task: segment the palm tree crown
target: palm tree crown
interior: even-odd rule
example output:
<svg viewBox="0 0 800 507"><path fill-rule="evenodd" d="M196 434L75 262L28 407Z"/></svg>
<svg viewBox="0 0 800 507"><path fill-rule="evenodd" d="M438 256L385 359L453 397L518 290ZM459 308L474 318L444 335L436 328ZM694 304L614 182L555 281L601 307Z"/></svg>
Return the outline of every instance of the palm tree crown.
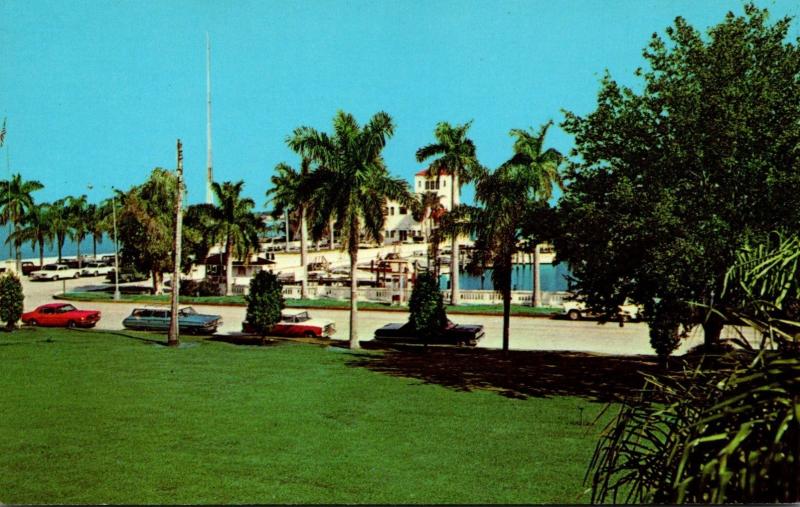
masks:
<svg viewBox="0 0 800 507"><path fill-rule="evenodd" d="M240 258L246 258L259 244L259 234L263 228L263 222L252 211L255 206L253 199L240 196L245 182L239 181L235 183L227 181L221 184L217 182L212 182L211 188L217 202L216 209L214 214L217 232L225 241L226 277L226 295L230 295L232 290L232 268L233 254Z"/></svg>
<svg viewBox="0 0 800 507"><path fill-rule="evenodd" d="M460 184L469 182L481 173L482 169L476 157L476 149L472 140L467 137L467 132L471 125L471 121L461 125L453 126L446 122L440 122L434 132L436 143L427 145L419 149L416 153L417 162L421 162L430 158L435 157L428 169L428 175L437 179L444 174L449 174L452 180L451 189L451 204L450 209L454 210L459 200ZM451 304L456 305L460 303L459 280L459 242L457 236L452 236L451 288Z"/></svg>
<svg viewBox="0 0 800 507"><path fill-rule="evenodd" d="M309 198L311 213L312 234L316 239L321 236L333 216L341 229L341 247L349 252L351 264L350 348L358 348L357 323L357 276L356 267L359 243L362 233L365 239L381 242L385 218L386 199L394 199L411 207L412 198L404 179L390 177L382 155L387 139L393 135L394 125L390 116L384 112L376 113L362 128L351 114L339 111L333 119L333 134L329 135L309 127L301 127L295 130L289 141L289 147L308 158L318 166L301 184L300 194Z"/></svg>

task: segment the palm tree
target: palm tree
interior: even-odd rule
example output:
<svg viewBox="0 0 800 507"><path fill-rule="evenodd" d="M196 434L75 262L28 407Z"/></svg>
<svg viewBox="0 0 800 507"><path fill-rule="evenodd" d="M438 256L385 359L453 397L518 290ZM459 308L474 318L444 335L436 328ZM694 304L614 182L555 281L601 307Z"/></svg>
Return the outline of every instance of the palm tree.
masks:
<svg viewBox="0 0 800 507"><path fill-rule="evenodd" d="M436 142L425 146L417 150L416 158L419 163L433 157L438 157L433 160L428 169L429 176L438 178L443 175L451 175L451 205L449 209L453 210L459 202L459 194L461 184L469 183L481 169L476 156L476 149L474 143L467 136L467 132L471 125L471 121L461 125L453 126L446 122L440 122L434 132ZM451 286L451 305L459 304L460 295L459 288L459 241L457 236L452 236Z"/></svg>
<svg viewBox="0 0 800 507"><path fill-rule="evenodd" d="M14 228L14 233L17 233L19 228L27 215L34 206L34 200L31 193L44 187L40 182L35 180L26 181L22 180L21 175L18 173L13 175L10 180L0 180L0 189L3 193L0 196L0 224L12 223ZM23 241L18 234L15 240L11 240L11 234L6 242L13 241L17 266L17 273L21 272L21 256L20 247Z"/></svg>
<svg viewBox="0 0 800 507"><path fill-rule="evenodd" d="M86 194L78 197L70 196L67 199L68 218L70 225L70 236L72 240L76 242L78 266L81 269L82 263L80 249L81 243L86 237L88 233L88 223L90 219L89 215L89 211Z"/></svg>
<svg viewBox="0 0 800 507"><path fill-rule="evenodd" d="M307 216L308 206L301 192L301 180L309 175L310 159L302 156L301 168L299 172L287 164L281 163L275 167L276 174L272 176L271 181L273 187L266 192L266 196L271 199L273 208L272 216L276 219L291 209L299 213L300 227L301 259L301 298L308 298L307 286L308 276L307 245ZM291 143L291 138L286 143Z"/></svg>
<svg viewBox="0 0 800 507"><path fill-rule="evenodd" d="M97 260L97 243L102 241L105 228L105 223L107 219L106 212L107 208L102 205L93 204L89 204L87 208L87 233L92 236L93 258Z"/></svg>
<svg viewBox="0 0 800 507"><path fill-rule="evenodd" d="M68 234L70 230L70 224L66 198L62 198L52 203L49 213L50 226L55 240L58 252L58 258L59 264L62 260L62 251Z"/></svg>
<svg viewBox="0 0 800 507"><path fill-rule="evenodd" d="M224 257L226 266L226 295L232 295L233 254L246 258L253 248L257 248L259 244L258 234L263 228L263 222L252 211L256 203L252 199L241 197L244 181L234 183L227 181L221 184L213 181L211 187L217 202L215 214L216 228L225 243Z"/></svg>
<svg viewBox="0 0 800 507"><path fill-rule="evenodd" d="M19 228L9 237L9 241L15 241L19 240L21 242L30 241L32 248L39 247L39 265L42 266L44 257L43 251L45 244L52 245L53 235L50 218L51 205L45 203L41 203L33 206L24 217L23 222L24 225Z"/></svg>
<svg viewBox="0 0 800 507"><path fill-rule="evenodd" d="M513 264L513 258L529 224L538 217L542 206L551 195L556 179L543 176L542 172L548 170L550 166L531 163L527 157L518 155L516 145L514 156L493 172L483 171L476 174L476 201L479 206L460 205L445 216L441 227L451 235L472 233L476 235L475 246L471 268L482 268L491 263L493 268L492 279L494 287L503 294L503 350L507 352L509 347L510 310ZM542 140L549 125L545 125L540 132Z"/></svg>
<svg viewBox="0 0 800 507"><path fill-rule="evenodd" d="M332 135L307 127L301 127L295 130L288 144L294 151L305 154L318 166L303 183L300 193L309 196L313 237L320 237L332 216L340 226L340 241L342 250L346 248L350 258L351 278L350 332L349 345L351 349L359 348L357 328L357 272L358 246L361 233L368 239L382 241L382 231L385 221L386 199L394 199L411 207L413 199L404 180L390 176L381 154L387 139L393 135L394 127L391 117L385 112L376 113L362 128L351 114L339 111L334 118Z"/></svg>
<svg viewBox="0 0 800 507"><path fill-rule="evenodd" d="M549 200L552 196L552 192L555 185L564 190L563 181L559 172L559 167L564 159L563 155L553 148L544 149L544 139L549 128L553 124L552 119L542 126L537 133L532 128L528 130L512 129L510 135L516 138L513 148L515 155L506 163L529 167L528 169L537 179L536 185L539 190L538 198L543 201ZM541 306L541 269L539 245L535 238L531 238L533 251L533 288L532 307Z"/></svg>

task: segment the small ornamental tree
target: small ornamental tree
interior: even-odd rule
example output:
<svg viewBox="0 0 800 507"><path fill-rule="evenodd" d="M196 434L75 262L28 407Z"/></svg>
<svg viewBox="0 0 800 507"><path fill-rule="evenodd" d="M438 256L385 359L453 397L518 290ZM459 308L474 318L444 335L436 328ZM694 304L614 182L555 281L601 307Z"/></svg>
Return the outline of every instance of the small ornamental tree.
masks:
<svg viewBox="0 0 800 507"><path fill-rule="evenodd" d="M21 317L23 310L23 295L21 282L15 274L10 272L0 276L0 321L5 321L7 330L12 330Z"/></svg>
<svg viewBox="0 0 800 507"><path fill-rule="evenodd" d="M245 296L247 306L246 319L261 337L263 342L274 324L281 319L281 311L285 306L284 299L282 295L282 286L275 274L262 270L251 279L249 294Z"/></svg>
<svg viewBox="0 0 800 507"><path fill-rule="evenodd" d="M447 318L443 302L443 298L436 279L432 272L423 272L417 278L409 300L410 322L418 335L427 343L446 326Z"/></svg>

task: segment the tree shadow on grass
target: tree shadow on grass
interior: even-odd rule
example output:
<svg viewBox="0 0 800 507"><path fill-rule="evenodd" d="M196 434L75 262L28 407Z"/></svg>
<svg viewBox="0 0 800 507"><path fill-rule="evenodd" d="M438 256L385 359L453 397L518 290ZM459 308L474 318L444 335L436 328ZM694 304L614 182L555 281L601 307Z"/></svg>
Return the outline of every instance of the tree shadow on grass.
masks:
<svg viewBox="0 0 800 507"><path fill-rule="evenodd" d="M524 399L530 397L576 396L602 402L619 401L644 387L643 373L654 374L660 372L655 356L617 356L557 351L510 351L506 356L499 350L446 347L429 347L396 345L386 348L383 354L363 355L348 362L348 366L359 367L394 376L418 379L428 384L436 384L460 391L491 390L509 398ZM365 343L365 348L376 348L381 346Z"/></svg>

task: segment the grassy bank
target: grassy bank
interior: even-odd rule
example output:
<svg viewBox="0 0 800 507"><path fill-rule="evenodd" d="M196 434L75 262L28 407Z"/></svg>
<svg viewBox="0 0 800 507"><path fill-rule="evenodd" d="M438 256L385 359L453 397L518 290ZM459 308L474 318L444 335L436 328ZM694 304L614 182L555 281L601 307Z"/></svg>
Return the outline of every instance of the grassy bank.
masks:
<svg viewBox="0 0 800 507"><path fill-rule="evenodd" d="M0 406L4 407L0 423L0 500L5 503L132 504L168 503L574 503L587 501L581 482L601 425L585 425L603 406L570 396L530 397L518 400L487 389L465 390L371 369L362 364L384 355L377 351L353 354L339 349L291 343L260 347L199 340L173 350L158 344L164 336L117 332L51 330L36 328L0 334Z"/></svg>
<svg viewBox="0 0 800 507"><path fill-rule="evenodd" d="M350 303L346 300L320 299L286 299L286 307L309 308L349 309ZM187 296L180 296L180 304L198 304L247 306L243 296L192 297ZM502 315L502 305L462 305L458 306L446 305L447 313ZM560 312L560 308L552 307L534 307L519 305L511 305L511 316L547 316ZM69 292L64 295L59 295L58 298L76 301L84 301L113 302L113 295L103 292ZM147 304L168 304L170 300L170 295L121 295L121 301L125 302ZM360 301L358 305L359 310L399 311L406 312L408 306L400 306L383 303Z"/></svg>

